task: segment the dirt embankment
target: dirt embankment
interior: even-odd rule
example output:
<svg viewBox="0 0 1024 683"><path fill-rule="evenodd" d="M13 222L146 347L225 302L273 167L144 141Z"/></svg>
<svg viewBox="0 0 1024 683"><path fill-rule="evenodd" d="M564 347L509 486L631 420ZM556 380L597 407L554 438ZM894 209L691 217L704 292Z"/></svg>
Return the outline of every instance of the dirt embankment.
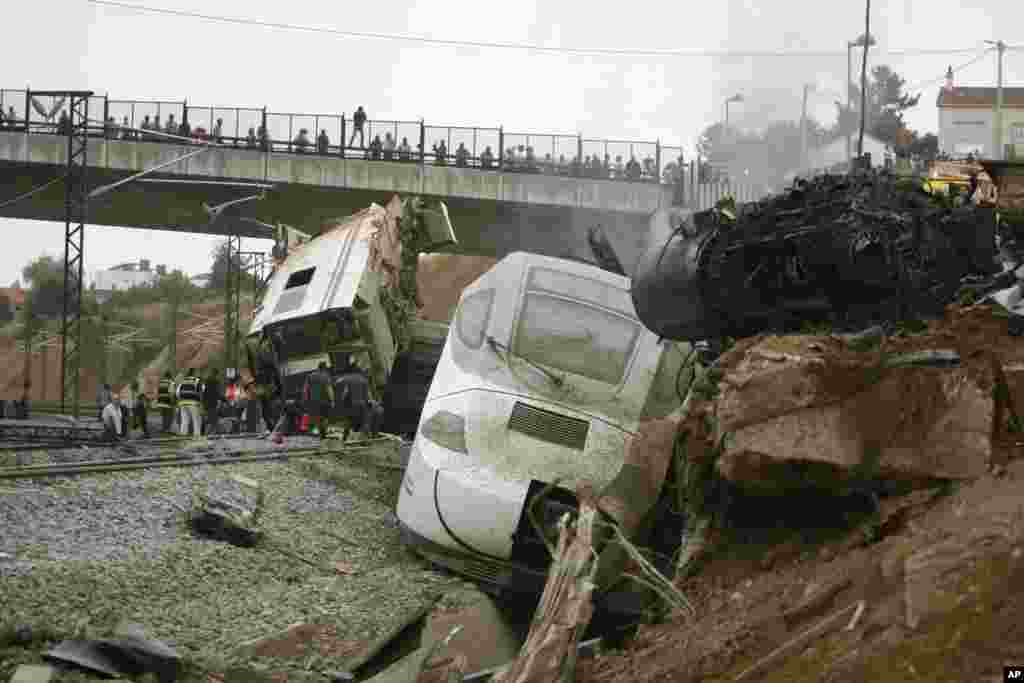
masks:
<svg viewBox="0 0 1024 683"><path fill-rule="evenodd" d="M877 515L866 514L865 497L780 495L729 502L729 520L709 540L711 551L694 577L677 583L697 609L694 615L643 628L626 649L582 663L577 681L592 683L618 681L755 681L799 683L838 681L942 681L950 683L1002 681L1003 665L1024 665L1024 501L1019 494L1024 480L1024 442L1019 417L1024 409L1024 359L1019 337L1009 336L1006 317L981 306L948 309L946 317L916 334L888 337L881 348L887 355L925 348L955 350L967 368L992 366L997 382L984 384L999 408L992 417L992 447L978 474L955 481L935 480L897 491L882 491ZM759 340L743 340L732 355L735 359ZM834 340L821 338L814 342L826 351Z"/></svg>
<svg viewBox="0 0 1024 683"><path fill-rule="evenodd" d="M40 349L33 354L27 368L25 354L18 340L12 337L0 336L0 400L11 400L20 399L24 393L25 378L27 369L30 384L29 397L33 400L58 400L61 395L61 349L58 338L56 344ZM80 378L80 397L85 400L95 397L98 378L93 368L82 367Z"/></svg>
<svg viewBox="0 0 1024 683"><path fill-rule="evenodd" d="M223 302L210 302L183 307L177 326L177 369L191 368L204 369L218 360L223 348ZM30 383L29 400L59 400L61 393L61 349L59 336L54 336L50 346L35 350L28 365ZM26 358L19 341L12 336L0 336L0 400L12 400L21 398L26 374ZM147 393L155 395L158 378L167 366L169 348L165 347L152 347L152 359L145 364L138 378L143 382ZM98 369L83 363L80 378L80 400L94 402L99 381ZM166 319L166 304L154 303L141 306L129 314L148 323ZM242 300L240 318L243 322L252 319L252 301ZM126 377L114 378L111 383L117 391L131 380Z"/></svg>

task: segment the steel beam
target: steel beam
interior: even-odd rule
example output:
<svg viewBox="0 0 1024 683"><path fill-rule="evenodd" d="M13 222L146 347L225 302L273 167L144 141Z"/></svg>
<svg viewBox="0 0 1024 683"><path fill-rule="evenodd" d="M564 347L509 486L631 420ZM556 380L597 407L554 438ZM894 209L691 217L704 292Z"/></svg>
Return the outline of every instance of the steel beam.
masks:
<svg viewBox="0 0 1024 683"><path fill-rule="evenodd" d="M241 282L242 265L241 260L241 238L237 231L233 231L228 237L227 246L228 266L226 276L226 300L224 320L224 339L225 349L224 358L226 367L234 368L237 373L238 366L238 328L240 316Z"/></svg>
<svg viewBox="0 0 1024 683"><path fill-rule="evenodd" d="M269 256L263 252L251 251L240 252L240 257L245 258L243 270L251 274L253 281L253 301L254 313L266 283L265 272Z"/></svg>
<svg viewBox="0 0 1024 683"><path fill-rule="evenodd" d="M55 95L69 97L70 123L68 134L67 163L67 176L65 182L65 233L62 342L61 412L66 413L71 406L75 419L80 416L80 384L81 302L83 275L84 230L87 217L88 198L87 175L88 105L92 92L82 91L64 91Z"/></svg>

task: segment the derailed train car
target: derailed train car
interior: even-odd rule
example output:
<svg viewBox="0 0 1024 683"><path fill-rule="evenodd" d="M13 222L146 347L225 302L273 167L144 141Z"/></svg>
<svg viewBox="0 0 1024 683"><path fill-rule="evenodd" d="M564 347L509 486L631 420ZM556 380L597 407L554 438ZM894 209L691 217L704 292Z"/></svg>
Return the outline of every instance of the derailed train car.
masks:
<svg viewBox="0 0 1024 683"><path fill-rule="evenodd" d="M513 593L539 594L543 587L549 559L542 536L557 537L557 519L576 507L574 486L586 480L600 490L617 476L642 419L667 416L681 405L677 383L688 345L662 340L639 322L630 299L628 278L588 264L520 252L507 256L463 291L426 400L399 495L397 514L405 541L425 558L471 577L487 587ZM655 563L666 572L682 538L683 516L665 508L647 535L634 541L655 551ZM597 606L617 612L641 610L644 598L623 584L599 595ZM547 491L534 510L537 529L528 513L537 497Z"/></svg>
<svg viewBox="0 0 1024 683"><path fill-rule="evenodd" d="M265 371L268 364L278 378L283 402L301 406L301 393L307 377L323 361L330 369L342 365L343 356L351 359L369 375L371 397L379 401L391 397L393 403L402 400L405 404L392 406L391 415L414 420L418 418L417 395L422 403L432 369L427 367L428 379L417 379L419 387L404 387L402 391L389 391L399 353L384 299L386 289L395 289L400 249L397 226L404 208L397 197L386 207L374 205L348 218L305 243L295 247L273 273L255 313L247 341L251 363ZM455 242L445 206L439 202L418 211L432 239L431 246ZM427 327L426 342L444 335ZM390 431L410 431L400 424ZM418 376L407 368L404 372L409 376Z"/></svg>

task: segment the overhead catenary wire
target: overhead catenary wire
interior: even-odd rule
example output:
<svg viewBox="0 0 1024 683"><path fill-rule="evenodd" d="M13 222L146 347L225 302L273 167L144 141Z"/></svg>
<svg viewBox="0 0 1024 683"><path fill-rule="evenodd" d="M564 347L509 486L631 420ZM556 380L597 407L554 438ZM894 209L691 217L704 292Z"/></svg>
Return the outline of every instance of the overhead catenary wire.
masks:
<svg viewBox="0 0 1024 683"><path fill-rule="evenodd" d="M15 197L0 203L0 209L3 209L37 194L45 190L51 186L66 179L68 175L65 173L49 181L30 190Z"/></svg>
<svg viewBox="0 0 1024 683"><path fill-rule="evenodd" d="M120 2L116 0L89 0L92 4L121 8L146 13L197 19L205 21L333 35L339 37L397 41L439 46L531 51L535 52L616 57L665 58L799 58L846 57L846 50L820 51L767 50L660 50L549 46L540 44L493 41L459 40L410 35L373 32L361 32L262 20L216 15ZM962 54L975 52L977 47L962 48L910 49L878 49L878 53L901 56Z"/></svg>
<svg viewBox="0 0 1024 683"><path fill-rule="evenodd" d="M942 76L917 83L910 87L906 88L906 92L915 93L919 93L925 89L943 82L947 78L944 72ZM979 62L989 55L996 48L986 48L974 58L957 66L952 68L953 73L955 74Z"/></svg>

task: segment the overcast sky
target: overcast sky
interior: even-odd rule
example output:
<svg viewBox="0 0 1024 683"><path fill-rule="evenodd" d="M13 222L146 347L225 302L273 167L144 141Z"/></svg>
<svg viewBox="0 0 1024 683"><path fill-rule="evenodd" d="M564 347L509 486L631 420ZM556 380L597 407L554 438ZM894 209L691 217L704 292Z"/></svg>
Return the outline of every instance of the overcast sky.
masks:
<svg viewBox="0 0 1024 683"><path fill-rule="evenodd" d="M864 1L736 0L667 3L662 0L634 0L624 3L457 0L386 0L328 3L317 0L123 0L130 4L249 19L355 31L413 35L445 39L541 44L547 46L654 50L837 51L833 57L661 57L625 58L489 48L452 47L227 24L98 5L82 0L18 3L18 11L6 13L0 88L87 88L120 99L172 100L215 105L253 106L292 112L349 113L361 103L372 119L426 120L428 124L498 126L525 132L583 133L586 137L647 140L684 145L689 156L702 128L722 118L724 98L742 92L745 102L731 105L730 120L739 126L758 127L776 119L799 119L803 84L817 85L808 109L825 124L832 124L848 66L844 47L864 30ZM876 53L868 64L888 63L912 85L923 84L921 103L906 117L912 129L936 131L936 96L946 69L972 60L988 38L1024 45L1024 3L996 0L874 0L871 21L880 50L977 48L976 53L914 56ZM195 274L207 270L218 238L95 226L86 232L85 265L87 273L141 257ZM9 284L28 260L43 252L63 255L63 225L28 221L0 220L10 238L0 253L0 285ZM990 55L956 75L960 84L993 85L996 58ZM1004 75L1007 85L1024 85L1024 51L1007 51ZM243 249L268 249L253 239Z"/></svg>

